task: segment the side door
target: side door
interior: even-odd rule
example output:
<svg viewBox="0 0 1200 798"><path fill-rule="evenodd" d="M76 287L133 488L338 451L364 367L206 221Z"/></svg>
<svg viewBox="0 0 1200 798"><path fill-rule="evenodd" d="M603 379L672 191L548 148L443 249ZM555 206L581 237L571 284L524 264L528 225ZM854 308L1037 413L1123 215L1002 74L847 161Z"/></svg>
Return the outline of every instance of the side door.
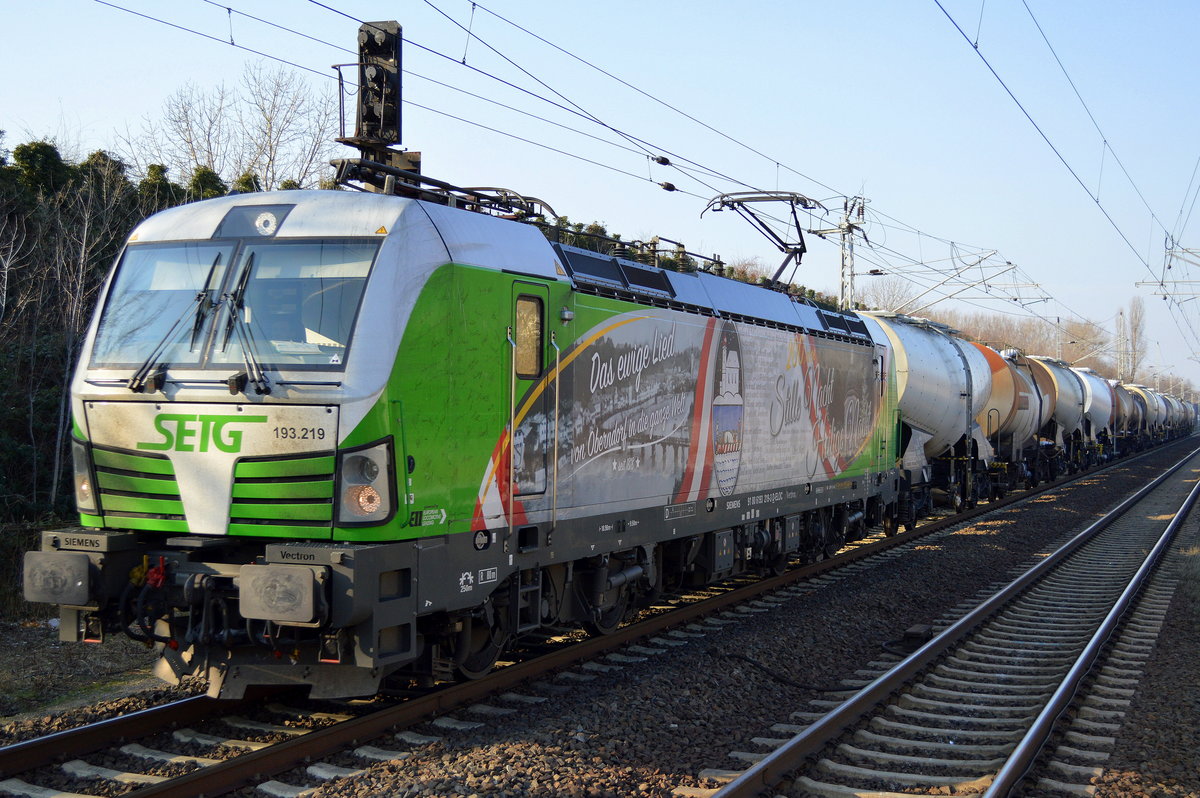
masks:
<svg viewBox="0 0 1200 798"><path fill-rule="evenodd" d="M509 429L513 430L511 450L512 495L516 498L546 494L550 481L551 461L556 434L554 412L554 386L547 384L547 378L555 363L550 344L548 287L540 284L518 281L513 284L509 341L511 345L509 415Z"/></svg>

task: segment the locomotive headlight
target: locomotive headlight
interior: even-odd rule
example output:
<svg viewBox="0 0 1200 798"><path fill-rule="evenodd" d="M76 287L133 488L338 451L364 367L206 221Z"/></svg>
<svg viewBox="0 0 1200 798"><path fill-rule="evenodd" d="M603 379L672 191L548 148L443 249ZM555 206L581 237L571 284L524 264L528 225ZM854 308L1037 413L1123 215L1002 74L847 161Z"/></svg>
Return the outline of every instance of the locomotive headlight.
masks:
<svg viewBox="0 0 1200 798"><path fill-rule="evenodd" d="M339 457L338 478L338 524L350 526L382 524L394 516L395 506L393 499L394 463L390 438L364 447L341 452Z"/></svg>
<svg viewBox="0 0 1200 798"><path fill-rule="evenodd" d="M346 502L352 513L365 517L377 513L382 505L382 498L376 489L368 485L352 485L346 491Z"/></svg>
<svg viewBox="0 0 1200 798"><path fill-rule="evenodd" d="M72 439L73 478L77 508L81 513L94 514L98 513L98 505L94 492L94 479L90 454L86 442Z"/></svg>
<svg viewBox="0 0 1200 798"><path fill-rule="evenodd" d="M348 482L368 485L376 480L380 472L379 463L366 456L357 454L346 458L344 465L345 473L344 479Z"/></svg>

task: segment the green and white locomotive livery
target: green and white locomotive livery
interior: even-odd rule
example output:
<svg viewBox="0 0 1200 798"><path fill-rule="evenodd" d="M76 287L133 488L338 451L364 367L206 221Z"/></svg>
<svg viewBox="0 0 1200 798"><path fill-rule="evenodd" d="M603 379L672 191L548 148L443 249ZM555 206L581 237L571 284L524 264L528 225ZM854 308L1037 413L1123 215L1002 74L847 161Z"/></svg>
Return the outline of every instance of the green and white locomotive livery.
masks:
<svg viewBox="0 0 1200 798"><path fill-rule="evenodd" d="M817 557L874 522L895 523L899 420L891 349L854 316L828 312L781 293L702 272L675 272L549 242L538 227L425 200L340 191L295 191L225 197L161 212L135 229L103 293L72 387L75 484L82 528L47 532L24 566L27 598L61 605L63 639L94 640L118 630L161 646L160 676L203 675L213 695L237 697L250 685L309 684L313 697L372 694L384 678L478 677L525 634L576 623L602 634L661 591L755 570L778 570L792 557Z"/></svg>

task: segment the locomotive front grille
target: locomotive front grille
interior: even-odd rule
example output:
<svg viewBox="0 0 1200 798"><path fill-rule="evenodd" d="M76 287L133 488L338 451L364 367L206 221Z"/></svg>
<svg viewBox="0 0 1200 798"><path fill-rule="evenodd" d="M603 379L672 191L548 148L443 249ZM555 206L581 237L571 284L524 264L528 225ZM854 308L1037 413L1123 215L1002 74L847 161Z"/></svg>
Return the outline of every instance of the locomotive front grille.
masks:
<svg viewBox="0 0 1200 798"><path fill-rule="evenodd" d="M234 470L229 531L234 534L280 537L285 536L309 537L318 529L331 529L333 520L334 478L336 458L333 452L322 454L283 458L248 458L238 461Z"/></svg>
<svg viewBox="0 0 1200 798"><path fill-rule="evenodd" d="M131 529L185 533L189 532L173 465L165 456L139 453L93 445L92 452L102 516L84 516L83 520L86 525L92 519L95 526L116 526Z"/></svg>

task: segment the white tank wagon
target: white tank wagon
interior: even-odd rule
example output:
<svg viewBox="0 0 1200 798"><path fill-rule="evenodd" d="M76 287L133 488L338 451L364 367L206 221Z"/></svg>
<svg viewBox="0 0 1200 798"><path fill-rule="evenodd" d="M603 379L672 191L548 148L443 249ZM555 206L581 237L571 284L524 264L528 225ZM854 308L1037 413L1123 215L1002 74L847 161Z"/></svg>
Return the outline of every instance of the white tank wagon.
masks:
<svg viewBox="0 0 1200 798"><path fill-rule="evenodd" d="M1179 399L1171 395L1162 395L1167 405L1167 420L1166 425L1173 434L1181 431L1185 428L1187 418L1184 403Z"/></svg>
<svg viewBox="0 0 1200 798"><path fill-rule="evenodd" d="M1116 380L1106 380L1113 392L1114 403L1113 431L1119 435L1125 433L1140 420L1139 410L1126 386Z"/></svg>
<svg viewBox="0 0 1200 798"><path fill-rule="evenodd" d="M877 343L891 347L896 367L897 395L902 427L902 467L908 471L917 505L927 496L921 485L943 487L955 508L973 504L975 500L991 493L986 467L992 456L991 448L974 418L986 403L992 391L992 371L983 353L970 343L954 337L952 329L945 325L891 313L870 312L860 314Z"/></svg>
<svg viewBox="0 0 1200 798"><path fill-rule="evenodd" d="M1029 360L1035 382L1042 393L1050 397L1053 403L1052 428L1042 430L1046 437L1054 436L1056 444L1061 445L1075 433L1082 431L1084 414L1084 388L1080 379L1064 361L1042 356L1029 356Z"/></svg>
<svg viewBox="0 0 1200 798"><path fill-rule="evenodd" d="M1143 416L1137 431L1144 440L1156 440L1161 438L1161 431L1166 421L1167 411L1166 403L1161 394L1146 386L1138 384L1130 384L1126 386L1135 397L1140 400L1143 407Z"/></svg>
<svg viewBox="0 0 1200 798"><path fill-rule="evenodd" d="M1085 439L1093 448L1085 454L1085 458L1090 458L1097 462L1109 460L1113 454L1114 419L1116 414L1116 397L1113 389L1106 380L1090 368L1073 368L1072 370L1082 383L1084 396L1083 415L1083 431Z"/></svg>
<svg viewBox="0 0 1200 798"><path fill-rule="evenodd" d="M1139 430L1142 424L1145 411L1144 399L1130 390L1128 386L1116 380L1107 380L1114 393L1114 416L1113 425L1117 455L1121 456L1140 448Z"/></svg>
<svg viewBox="0 0 1200 798"><path fill-rule="evenodd" d="M1085 397L1082 380L1064 361L1044 356L1029 356L1027 360L1037 387L1053 406L1052 416L1039 431L1042 438L1056 448L1051 478L1056 477L1064 470L1071 473L1083 466L1083 430Z"/></svg>

